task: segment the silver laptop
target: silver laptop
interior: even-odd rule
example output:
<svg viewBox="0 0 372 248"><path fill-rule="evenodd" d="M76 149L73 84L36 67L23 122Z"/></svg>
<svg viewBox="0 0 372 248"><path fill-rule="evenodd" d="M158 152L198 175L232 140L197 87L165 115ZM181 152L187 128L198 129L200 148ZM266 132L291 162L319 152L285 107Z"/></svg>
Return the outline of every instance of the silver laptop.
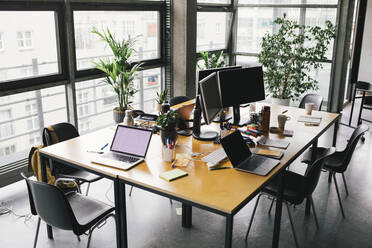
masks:
<svg viewBox="0 0 372 248"><path fill-rule="evenodd" d="M140 128L118 125L113 139L111 144L110 151L106 152L103 154L94 158L91 162L110 166L125 170L128 170L138 164L144 161L152 135L152 131Z"/></svg>

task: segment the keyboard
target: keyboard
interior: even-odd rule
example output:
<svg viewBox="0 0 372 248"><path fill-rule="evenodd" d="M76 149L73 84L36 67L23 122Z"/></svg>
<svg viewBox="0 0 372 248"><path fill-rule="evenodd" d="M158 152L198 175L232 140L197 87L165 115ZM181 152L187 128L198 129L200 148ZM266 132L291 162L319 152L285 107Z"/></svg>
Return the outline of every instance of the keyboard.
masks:
<svg viewBox="0 0 372 248"><path fill-rule="evenodd" d="M139 158L134 157L126 155L121 155L113 153L107 153L103 155L103 157L119 161L123 162L132 163L133 163L139 160Z"/></svg>
<svg viewBox="0 0 372 248"><path fill-rule="evenodd" d="M214 151L202 158L202 161L207 162L207 166L210 168L216 166L222 161L227 158L227 156L223 148L223 147L220 148Z"/></svg>

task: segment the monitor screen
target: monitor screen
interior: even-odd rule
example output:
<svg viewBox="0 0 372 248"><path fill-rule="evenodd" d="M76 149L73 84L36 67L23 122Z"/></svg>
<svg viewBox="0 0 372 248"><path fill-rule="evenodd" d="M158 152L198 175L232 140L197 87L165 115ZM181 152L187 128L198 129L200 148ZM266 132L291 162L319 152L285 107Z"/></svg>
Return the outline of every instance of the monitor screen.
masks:
<svg viewBox="0 0 372 248"><path fill-rule="evenodd" d="M124 153L141 157L145 157L147 150L152 134L153 133L149 130L137 128L118 125L117 129L112 142L111 149L113 151Z"/></svg>
<svg viewBox="0 0 372 248"><path fill-rule="evenodd" d="M222 103L223 107L237 106L237 105L260 101L265 99L265 91L264 86L262 66L252 67L248 68L238 69L223 71L218 72L219 83L220 87Z"/></svg>
<svg viewBox="0 0 372 248"><path fill-rule="evenodd" d="M200 81L214 72L222 71L226 70L239 69L243 67L239 65L235 66L233 66L223 67L215 68L211 69L201 70L197 72L197 86L196 88L197 92L196 93L197 95L200 94L198 84L199 86L198 82Z"/></svg>
<svg viewBox="0 0 372 248"><path fill-rule="evenodd" d="M200 87L200 91L202 110L204 118L207 124L210 124L212 121L216 116L222 109L222 107L218 83L216 71L199 82Z"/></svg>

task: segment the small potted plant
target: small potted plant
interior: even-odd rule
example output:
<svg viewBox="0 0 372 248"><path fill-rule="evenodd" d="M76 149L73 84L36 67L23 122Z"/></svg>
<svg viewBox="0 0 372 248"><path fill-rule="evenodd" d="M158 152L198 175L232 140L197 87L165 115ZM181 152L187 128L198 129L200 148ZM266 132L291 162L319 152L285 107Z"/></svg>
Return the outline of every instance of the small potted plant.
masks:
<svg viewBox="0 0 372 248"><path fill-rule="evenodd" d="M223 55L223 51L221 50L214 53L204 52L200 52L204 62L204 68L199 65L198 63L196 64L199 70L209 69L223 67L225 66L225 58Z"/></svg>
<svg viewBox="0 0 372 248"><path fill-rule="evenodd" d="M322 69L322 62L326 59L326 53L332 40L335 36L335 26L329 21L325 21L325 27L300 25L296 21L292 21L287 18L285 13L282 18L278 18L273 22L280 27L278 32L274 34L267 33L262 37L261 50L258 56L259 62L263 65L266 88L272 98L273 103L284 105L289 105L290 100L298 98L307 91L318 89L318 81L312 76L314 69Z"/></svg>
<svg viewBox="0 0 372 248"><path fill-rule="evenodd" d="M171 142L175 143L177 139L177 135L176 128L178 124L179 120L179 116L174 110L170 110L166 113L160 114L157 120L157 124L161 129L160 133L162 142L165 145L167 145L167 142Z"/></svg>
<svg viewBox="0 0 372 248"><path fill-rule="evenodd" d="M157 96L156 100L157 104L157 111L160 113L162 109L162 104L166 101L168 92L168 89L164 89L163 91L157 92L156 91Z"/></svg>
<svg viewBox="0 0 372 248"><path fill-rule="evenodd" d="M97 29L93 28L92 33L97 34L102 40L106 42L113 52L114 57L101 59L97 62L93 62L96 68L100 70L106 74L104 81L112 87L117 96L119 106L113 109L113 117L115 122L118 123L122 122L124 118L126 110L131 109L132 98L137 91L134 86L134 81L137 77L137 73L141 65L132 63L134 51L134 45L137 39L129 37L125 40L117 40L107 27L107 31L99 32Z"/></svg>

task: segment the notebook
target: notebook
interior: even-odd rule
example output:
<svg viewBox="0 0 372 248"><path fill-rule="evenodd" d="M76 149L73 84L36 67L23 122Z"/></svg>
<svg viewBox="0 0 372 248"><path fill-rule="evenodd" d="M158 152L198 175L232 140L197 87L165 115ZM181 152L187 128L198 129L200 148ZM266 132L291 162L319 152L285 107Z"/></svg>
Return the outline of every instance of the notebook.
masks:
<svg viewBox="0 0 372 248"><path fill-rule="evenodd" d="M290 143L288 141L280 140L276 140L268 138L263 138L261 139L257 142L261 145L269 147L273 147L282 149L286 149L289 145Z"/></svg>
<svg viewBox="0 0 372 248"><path fill-rule="evenodd" d="M188 173L180 169L176 168L166 172L164 172L158 176L160 177L160 178L165 180L169 182L180 178L188 175Z"/></svg>
<svg viewBox="0 0 372 248"><path fill-rule="evenodd" d="M299 122L303 122L315 124L320 124L320 123L322 119L322 117L310 116L299 116L298 121Z"/></svg>

